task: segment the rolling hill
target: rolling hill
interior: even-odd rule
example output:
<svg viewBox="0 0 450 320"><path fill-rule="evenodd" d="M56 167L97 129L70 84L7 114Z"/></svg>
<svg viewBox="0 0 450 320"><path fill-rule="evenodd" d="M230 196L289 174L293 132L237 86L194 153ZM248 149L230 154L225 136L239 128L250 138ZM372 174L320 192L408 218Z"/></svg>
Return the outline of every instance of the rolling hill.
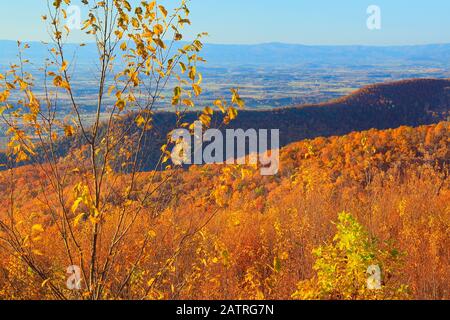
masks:
<svg viewBox="0 0 450 320"><path fill-rule="evenodd" d="M346 97L326 103L315 105L304 105L264 111L241 111L238 116L227 128L234 129L241 128L245 130L252 128L257 129L280 129L280 145L285 146L292 142L319 137L340 136L351 132L368 130L373 128L382 129L396 128L405 125L414 127L438 122L447 119L450 115L450 80L445 80L422 79L420 80L411 80L367 86ZM166 141L165 137L169 131L175 127L176 118L172 113L156 113L154 120L155 130L148 132L145 141L145 150L141 153L145 155L144 164L145 169L151 168L158 159L160 146ZM186 115L185 120L192 123L199 115L193 112ZM126 121L132 121L135 116L131 116ZM216 122L220 123L218 118Z"/></svg>

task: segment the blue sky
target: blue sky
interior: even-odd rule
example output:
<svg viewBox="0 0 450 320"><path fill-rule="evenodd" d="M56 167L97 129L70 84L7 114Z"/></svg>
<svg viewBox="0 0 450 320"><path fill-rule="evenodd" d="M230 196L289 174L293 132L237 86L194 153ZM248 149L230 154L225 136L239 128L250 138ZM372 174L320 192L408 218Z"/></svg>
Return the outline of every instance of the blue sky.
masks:
<svg viewBox="0 0 450 320"><path fill-rule="evenodd" d="M336 44L401 45L405 44L450 43L450 1L445 0L294 0L191 0L191 8L193 25L187 34L193 35L204 30L210 33L207 43L234 43L238 44L276 42L329 45ZM2 15L0 22L0 39L21 40L47 40L46 29L39 17L46 12L46 0L14 0L16 1L0 1L0 11ZM369 5L378 5L381 10L382 25L381 30L368 30L365 23L368 17L366 10ZM72 42L86 41L80 32L75 32L71 40ZM176 0L166 0L161 2L172 2Z"/></svg>

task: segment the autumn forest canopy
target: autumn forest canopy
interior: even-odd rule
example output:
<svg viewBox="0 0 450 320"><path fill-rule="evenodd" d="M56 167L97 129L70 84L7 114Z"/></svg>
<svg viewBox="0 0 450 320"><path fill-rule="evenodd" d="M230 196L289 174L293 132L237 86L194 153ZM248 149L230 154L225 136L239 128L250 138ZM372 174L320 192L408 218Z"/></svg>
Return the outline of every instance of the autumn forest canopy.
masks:
<svg viewBox="0 0 450 320"><path fill-rule="evenodd" d="M207 69L208 62L203 55L205 33L198 34L191 42L184 36L191 23L190 1L180 0L166 7L162 1L81 0L86 16L80 28L94 42L89 44L93 72L88 74L79 68L68 22L71 0L52 0L42 18L50 36L43 61L32 61L28 56L34 46L18 41L16 59L0 70L0 114L2 138L0 156L0 300L349 300L450 299L450 82L449 77L405 79L342 89L325 100L315 97L307 103L291 103L275 108L256 108L265 98L251 96L256 85L245 82L255 69L264 74L263 67L240 66L246 76L236 82L229 68ZM173 161L173 150L183 142L172 137L175 129L183 129L196 140L196 122L201 130L216 129L217 136L229 129L245 132L277 129L280 150L263 150L277 159L277 174L261 176L262 163L251 163L250 140L232 150L244 150L245 156L228 163L185 164ZM226 91L216 83L205 82L225 76ZM298 79L289 79L311 90L322 90ZM269 69L283 79L286 69ZM283 94L266 101L288 101ZM272 78L263 75L263 82Z"/></svg>

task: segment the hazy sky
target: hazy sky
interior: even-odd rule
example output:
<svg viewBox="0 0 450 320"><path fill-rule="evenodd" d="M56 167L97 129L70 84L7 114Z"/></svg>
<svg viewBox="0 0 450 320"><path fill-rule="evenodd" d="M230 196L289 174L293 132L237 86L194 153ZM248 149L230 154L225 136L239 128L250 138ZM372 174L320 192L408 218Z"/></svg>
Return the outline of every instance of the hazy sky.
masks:
<svg viewBox="0 0 450 320"><path fill-rule="evenodd" d="M189 31L190 36L204 30L211 34L206 42L219 43L247 43L280 42L308 44L355 44L390 45L436 43L450 43L450 0L444 0L277 0L191 0L191 18L193 25ZM41 15L46 13L46 0L0 0L0 10L2 17L0 21L0 39L23 40L47 40L45 27L40 19ZM369 5L378 5L381 10L381 30L369 30L365 24L369 15L365 12ZM71 40L75 42L84 41L81 32L75 32ZM161 2L174 2L177 0L166 0Z"/></svg>

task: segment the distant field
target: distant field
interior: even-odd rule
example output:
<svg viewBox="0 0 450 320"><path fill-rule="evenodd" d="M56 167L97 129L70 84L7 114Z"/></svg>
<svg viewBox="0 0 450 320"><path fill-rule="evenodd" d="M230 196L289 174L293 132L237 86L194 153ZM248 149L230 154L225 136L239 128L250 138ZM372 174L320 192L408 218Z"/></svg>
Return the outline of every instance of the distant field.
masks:
<svg viewBox="0 0 450 320"><path fill-rule="evenodd" d="M409 66L388 64L390 65L366 66L338 66L334 68L324 65L298 65L290 67L282 66L227 66L217 67L209 66L198 68L203 75L203 93L196 102L196 109L202 109L213 104L216 99L228 99L230 95L230 88L239 88L240 95L245 101L247 109L254 109L265 110L295 105L321 103L348 95L357 89L370 84L415 78L450 78L450 66L443 64L433 68L426 66ZM95 75L95 68L91 66L81 65L73 76L73 86L77 94L77 102L81 105L83 120L87 123L92 121L94 114L96 101L95 96L97 89L93 81L93 75ZM59 96L59 106L66 111L59 114L66 116L72 112L68 97ZM155 105L154 109L169 111L173 110L170 103L168 99ZM114 97L107 97L104 101L104 111L116 102ZM170 81L163 94L169 98L173 88L176 84ZM43 88L37 87L35 91L38 95L43 95ZM41 75L36 71L37 83L42 83ZM0 70L7 68L0 64ZM5 141L1 140L3 146Z"/></svg>

